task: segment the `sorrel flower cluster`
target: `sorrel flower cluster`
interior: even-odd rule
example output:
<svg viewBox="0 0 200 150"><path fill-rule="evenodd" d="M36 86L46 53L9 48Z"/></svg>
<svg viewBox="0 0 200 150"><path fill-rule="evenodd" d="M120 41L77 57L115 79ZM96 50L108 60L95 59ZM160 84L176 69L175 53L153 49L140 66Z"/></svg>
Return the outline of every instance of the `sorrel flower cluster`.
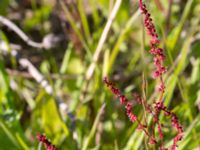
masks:
<svg viewBox="0 0 200 150"><path fill-rule="evenodd" d="M141 1L143 0L139 0L139 6L141 11L144 16L144 24L150 37L151 37L150 44L151 50L150 48L150 53L154 56L153 61L154 59L154 64L156 68L153 74L153 77L156 78L160 78L161 81L159 87L158 85L158 89L160 92L164 92L165 88L165 87L164 83L162 79L162 75L167 71L166 67L163 66L163 61L165 60L165 56L162 48L159 48L158 45L160 42L160 41L156 32L154 24L152 23L152 19L150 14L147 9L145 4Z"/></svg>
<svg viewBox="0 0 200 150"><path fill-rule="evenodd" d="M159 117L161 112L163 112L166 117L170 118L172 123L172 127L176 129L177 133L174 139L173 138L173 143L170 149L171 150L176 150L178 146L177 147L177 142L183 139L183 129L181 125L178 120L177 116L172 112L167 109L164 105L163 98L165 90L165 84L163 80L163 75L167 70L165 66L164 68L163 62L164 64L165 57L163 49L158 47L160 43L154 24L153 24L151 16L142 0L139 0L139 7L141 11L141 12L144 16L144 25L150 37L150 51L149 51L153 56L153 61L155 66L155 70L153 74L154 79L159 79L159 84L157 85L160 96L158 100L151 105L148 104L145 98L143 98L138 94L134 94L134 96L138 104L142 104L144 109L145 113L147 112L149 114L153 117L153 125L149 128L146 120L144 124L143 124L136 115L132 112L133 106L131 102L126 98L126 96L121 93L119 89L114 86L113 83L108 80L108 78L104 78L104 82L114 95L120 100L120 104L124 105L126 110L127 115L131 121L132 122L137 122L138 126L138 129L142 130L149 139L149 144L154 144L152 145L158 144L158 140L160 140L161 145L158 145L158 149L161 150L166 150L164 147L164 136L162 128L163 128L163 124L160 122ZM157 129L159 135L159 139L155 137L155 133L156 129ZM152 129L150 130L154 133L149 133L148 129Z"/></svg>
<svg viewBox="0 0 200 150"><path fill-rule="evenodd" d="M150 44L151 47L150 52L154 57L155 58L153 58L156 69L153 74L154 79L155 78L159 78L160 80L160 84L158 85L158 89L160 93L161 91L161 95L157 103L155 104L154 109L154 115L153 113L154 118L154 122L158 124L158 131L160 135L160 139L162 137L162 133L161 126L159 122L159 115L161 111L164 111L166 116L170 116L171 117L172 125L177 131L177 134L175 138L174 139L173 144L171 148L173 150L175 150L177 146L177 142L181 140L183 137L183 131L182 127L178 121L178 120L177 116L173 113L167 110L163 103L163 96L165 89L165 85L162 76L167 70L163 65L164 59L165 61L165 56L162 48L159 48L158 45L160 42L157 35L154 24L153 25L151 16L142 0L139 0L139 6L141 11L144 16L144 24L150 37L151 37Z"/></svg>
<svg viewBox="0 0 200 150"><path fill-rule="evenodd" d="M153 122L154 126L153 130L155 130L155 126L157 125L157 129L159 134L159 138L161 141L161 145L159 148L159 150L165 150L163 141L164 137L164 135L162 131L162 125L159 120L159 116L162 110L166 116L171 118L172 126L177 130L177 134L173 141L173 145L171 146L171 150L176 150L177 148L177 142L181 140L183 136L183 129L181 125L178 120L177 116L172 112L168 110L167 109L165 105L164 107L163 101L159 101L154 103L153 108L151 105L147 104L145 100L137 94L134 94L134 96L136 100L137 103L140 104L144 103L146 113L147 112L153 116ZM152 135L148 130L148 125L146 124L141 123L141 122L137 116L132 112L133 106L133 104L128 100L126 96L121 93L119 89L115 87L113 83L107 78L105 76L104 81L104 82L114 95L120 100L120 104L125 106L127 116L128 116L131 122L137 122L138 126L138 129L142 130L149 139L149 144L157 144L158 142L155 137L153 133Z"/></svg>
<svg viewBox="0 0 200 150"><path fill-rule="evenodd" d="M38 141L45 145L46 150L58 150L58 148L57 148L47 139L45 135L39 134L37 136Z"/></svg>
<svg viewBox="0 0 200 150"><path fill-rule="evenodd" d="M138 129L139 129L143 130L145 134L149 137L150 140L149 141L150 144L155 144L156 142L156 140L152 137L151 136L147 130L147 125L141 123L137 116L132 112L132 110L133 106L131 102L129 102L125 95L121 94L120 90L114 86L114 84L108 80L109 79L105 77L104 79L104 83L109 87L113 94L118 98L119 98L120 102L120 104L124 105L126 110L126 113L129 118L131 122L137 122L138 124ZM137 94L136 98L137 102L141 104L142 99Z"/></svg>

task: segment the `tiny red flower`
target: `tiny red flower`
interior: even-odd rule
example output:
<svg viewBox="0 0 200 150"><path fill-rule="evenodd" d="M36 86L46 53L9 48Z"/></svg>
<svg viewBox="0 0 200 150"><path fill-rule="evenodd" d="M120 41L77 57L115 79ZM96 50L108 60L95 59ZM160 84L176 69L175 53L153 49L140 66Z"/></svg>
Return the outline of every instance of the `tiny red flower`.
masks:
<svg viewBox="0 0 200 150"><path fill-rule="evenodd" d="M164 137L162 130L162 125L160 124L158 124L158 130L160 139L163 139Z"/></svg>
<svg viewBox="0 0 200 150"><path fill-rule="evenodd" d="M127 98L123 95L121 95L120 98L120 103L122 104L126 104L127 100Z"/></svg>
<svg viewBox="0 0 200 150"><path fill-rule="evenodd" d="M45 146L46 150L59 150L52 144L51 144L50 140L49 142L45 135L39 134L37 134L37 138L39 142L43 143Z"/></svg>
<svg viewBox="0 0 200 150"><path fill-rule="evenodd" d="M158 86L158 91L163 92L165 91L165 86L163 82L159 84L161 85Z"/></svg>
<svg viewBox="0 0 200 150"><path fill-rule="evenodd" d="M149 141L150 142L148 143L153 145L157 143L157 142L154 137L150 137Z"/></svg>

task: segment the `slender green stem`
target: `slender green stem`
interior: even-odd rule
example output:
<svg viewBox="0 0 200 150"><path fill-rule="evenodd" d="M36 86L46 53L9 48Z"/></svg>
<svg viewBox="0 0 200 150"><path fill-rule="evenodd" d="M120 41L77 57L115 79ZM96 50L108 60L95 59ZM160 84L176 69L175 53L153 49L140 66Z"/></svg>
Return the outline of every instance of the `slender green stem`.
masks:
<svg viewBox="0 0 200 150"><path fill-rule="evenodd" d="M67 19L69 22L72 28L78 37L86 51L90 59L91 62L92 58L92 55L90 50L84 39L83 35L82 34L78 28L75 21L74 22L73 17L65 5L63 1L64 0L59 0L61 6L65 14Z"/></svg>
<svg viewBox="0 0 200 150"><path fill-rule="evenodd" d="M147 100L146 92L147 88L147 83L145 73L146 75L145 62L145 50L144 52L145 39L144 26L142 18L141 19L142 25L141 36L142 34L141 39L141 49L142 65L143 70L142 77L142 93L143 95L142 104L144 116L144 121L146 126L148 127L146 108L145 104L148 102L146 102ZM149 149L147 138L145 138L144 143L145 141L145 146L147 150ZM147 132L148 130L148 129L147 127Z"/></svg>
<svg viewBox="0 0 200 150"><path fill-rule="evenodd" d="M105 102L101 107L95 119L94 123L90 132L84 143L82 150L87 150L92 139L94 135L97 128L97 126L100 120L100 118L103 113L105 107L105 105L106 107Z"/></svg>
<svg viewBox="0 0 200 150"><path fill-rule="evenodd" d="M83 7L84 5L83 6L83 1L82 0L78 0L78 8L82 23L83 27L87 40L89 40L90 42L91 38L91 37L88 23L87 18L85 11Z"/></svg>

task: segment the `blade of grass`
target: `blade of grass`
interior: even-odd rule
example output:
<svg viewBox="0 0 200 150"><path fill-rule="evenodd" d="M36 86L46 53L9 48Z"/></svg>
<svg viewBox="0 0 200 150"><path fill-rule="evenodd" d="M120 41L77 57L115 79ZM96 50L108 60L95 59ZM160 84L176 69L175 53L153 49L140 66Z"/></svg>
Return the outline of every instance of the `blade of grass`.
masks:
<svg viewBox="0 0 200 150"><path fill-rule="evenodd" d="M144 138L144 134L142 133L141 135L141 132L135 132L134 130L134 132L130 137L124 149L129 150L138 150L141 145L142 142Z"/></svg>
<svg viewBox="0 0 200 150"><path fill-rule="evenodd" d="M99 110L94 122L91 130L83 145L83 146L82 150L87 150L91 141L95 134L95 132L97 128L97 126L100 120L100 118L103 112L106 105L105 103L101 106L100 110Z"/></svg>
<svg viewBox="0 0 200 150"><path fill-rule="evenodd" d="M78 8L82 23L83 27L86 37L87 41L90 41L91 39L91 37L88 23L87 18L85 11L83 7L84 7L83 0L78 0Z"/></svg>
<svg viewBox="0 0 200 150"><path fill-rule="evenodd" d="M17 132L16 137L21 146L24 150L29 150L29 147L28 146L18 133Z"/></svg>
<svg viewBox="0 0 200 150"><path fill-rule="evenodd" d="M44 130L47 131L44 133L48 133L55 134L61 130L61 128L64 132L66 137L67 136L69 135L69 131L63 120L60 112L56 102L54 101L56 100L49 96L48 97L50 98L47 98L45 104L44 102L41 110L42 120L44 126ZM49 108L51 108L51 111L49 111ZM51 117L51 119L48 118ZM51 121L54 120L53 122Z"/></svg>
<svg viewBox="0 0 200 150"><path fill-rule="evenodd" d="M72 44L69 44L67 50L66 48L66 52L65 52L63 60L61 65L60 72L62 74L66 73L68 67L69 61L72 51Z"/></svg>
<svg viewBox="0 0 200 150"><path fill-rule="evenodd" d="M194 1L195 0L188 0L186 5L182 16L180 21L176 27L174 29L170 35L168 36L167 41L167 49L172 50L174 50L175 46L176 46L181 33L184 25L187 20L188 17L192 9L191 8Z"/></svg>
<svg viewBox="0 0 200 150"><path fill-rule="evenodd" d="M102 73L103 71L102 75L102 79L107 76L108 72L108 66L109 62L108 64L109 60L109 56L110 54L108 49L107 49L104 54L103 68L101 69L103 69Z"/></svg>
<svg viewBox="0 0 200 150"><path fill-rule="evenodd" d="M8 53L10 56L10 60L13 68L16 68L17 64L16 59L11 53L12 53L12 50L10 46L9 41L7 37L4 33L4 32L0 30L0 36L1 38L5 43L8 48Z"/></svg>
<svg viewBox="0 0 200 150"><path fill-rule="evenodd" d="M92 59L92 55L90 50L84 39L83 35L82 34L78 28L75 21L74 21L73 17L65 5L63 1L64 0L61 0L59 1L62 8L63 9L67 19L69 22L72 28L77 35L82 44L86 51L90 59L91 61Z"/></svg>
<svg viewBox="0 0 200 150"><path fill-rule="evenodd" d="M193 84L197 82L200 78L200 58L197 58L194 63L192 72L190 80L191 84Z"/></svg>
<svg viewBox="0 0 200 150"><path fill-rule="evenodd" d="M72 28L79 38L80 41L83 42L84 42L84 38L81 33L77 26L75 21L74 20L72 15L69 11L67 7L65 5L63 1L64 0L60 0L60 4L66 16L66 17L70 24Z"/></svg>
<svg viewBox="0 0 200 150"><path fill-rule="evenodd" d="M170 101L171 98L176 84L177 83L179 82L179 84L181 83L180 82L178 79L178 77L185 67L186 65L186 61L188 53L189 53L191 41L191 34L185 41L181 51L181 53L180 51L181 57L177 65L175 70L174 71L173 76L175 77L169 78L167 85L166 83L166 87L171 86L173 87L167 89L170 90L166 92L166 97L165 101L166 105L169 105ZM186 97L181 87L180 84L179 86L179 88L183 99L184 101ZM172 84L173 83L175 84Z"/></svg>
<svg viewBox="0 0 200 150"><path fill-rule="evenodd" d="M8 75L5 69L4 63L1 57L0 58L0 83L1 93L0 102L2 102L6 104L7 108L11 108L14 109L15 105L14 103L12 90L10 88L10 80Z"/></svg>
<svg viewBox="0 0 200 150"><path fill-rule="evenodd" d="M99 24L100 20L98 19L100 18L98 14L98 11L96 7L97 5L97 1L95 0L89 0L90 5L92 10L92 15L94 22L95 27Z"/></svg>
<svg viewBox="0 0 200 150"><path fill-rule="evenodd" d="M11 130L10 132L10 130L1 119L0 126L3 131L4 131L7 136L16 147L20 149L22 147L20 147L18 142L15 136Z"/></svg>

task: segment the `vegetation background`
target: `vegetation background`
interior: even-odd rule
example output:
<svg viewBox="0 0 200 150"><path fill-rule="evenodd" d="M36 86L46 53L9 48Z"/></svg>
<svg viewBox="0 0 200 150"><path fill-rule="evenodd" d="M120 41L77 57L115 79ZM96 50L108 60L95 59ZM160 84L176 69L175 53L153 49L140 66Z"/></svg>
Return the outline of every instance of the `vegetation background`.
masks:
<svg viewBox="0 0 200 150"><path fill-rule="evenodd" d="M134 0L0 0L0 119L0 150L37 150L39 144L36 138L37 133L43 133L61 150L74 149L113 150L111 149L137 150L144 149L145 135L141 132L136 130L137 125L129 121L123 108L102 82L103 77L108 76L131 100L133 92L142 93L143 74L148 83L147 88L147 98L149 103L157 97L154 90L156 82L152 79L151 74L153 67L152 58L148 51L149 47L149 38L144 28L142 15L138 9L138 1ZM179 150L200 150L200 21L200 0L146 0L145 2L151 14L167 58L166 63L168 70L164 77L166 83L165 104L168 108L175 112L184 128L184 138L179 144ZM175 134L169 121L161 115L161 119L164 125L165 147L169 147ZM23 38L23 34L17 34L13 28L13 24L19 27L29 38ZM139 106L133 111L142 118L142 108ZM6 18L12 21L11 25L6 25Z"/></svg>

